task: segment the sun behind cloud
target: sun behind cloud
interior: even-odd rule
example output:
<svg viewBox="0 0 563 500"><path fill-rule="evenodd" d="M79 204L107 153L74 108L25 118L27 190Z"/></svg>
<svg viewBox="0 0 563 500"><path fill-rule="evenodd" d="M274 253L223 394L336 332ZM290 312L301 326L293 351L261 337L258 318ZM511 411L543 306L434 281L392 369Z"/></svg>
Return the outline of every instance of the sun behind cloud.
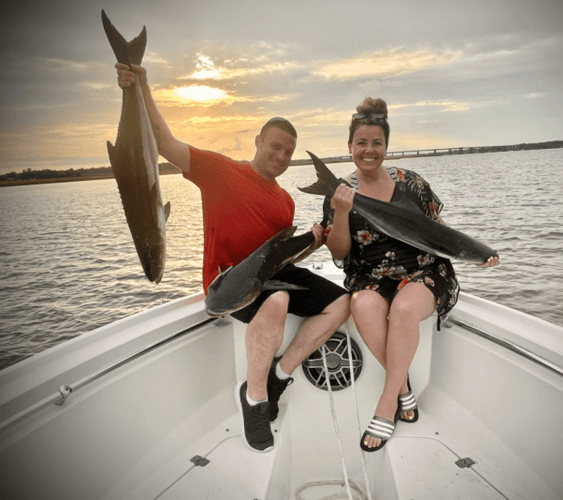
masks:
<svg viewBox="0 0 563 500"><path fill-rule="evenodd" d="M194 84L183 86L175 86L168 89L159 89L153 90L153 94L156 101L165 105L173 105L190 106L199 105L210 106L219 103L231 104L237 99L222 88Z"/></svg>
<svg viewBox="0 0 563 500"><path fill-rule="evenodd" d="M201 102L213 100L220 100L226 98L228 94L224 91L218 88L214 88L203 85L192 85L188 86L178 87L174 89L174 92L178 97L187 101L194 101Z"/></svg>

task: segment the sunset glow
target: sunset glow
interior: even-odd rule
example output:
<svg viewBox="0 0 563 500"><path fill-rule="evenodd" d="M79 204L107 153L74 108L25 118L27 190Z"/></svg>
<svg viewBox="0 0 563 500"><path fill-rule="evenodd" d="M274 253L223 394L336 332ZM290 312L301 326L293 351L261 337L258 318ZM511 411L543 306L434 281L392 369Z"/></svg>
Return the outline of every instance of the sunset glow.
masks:
<svg viewBox="0 0 563 500"><path fill-rule="evenodd" d="M320 10L316 2L232 2L221 0L194 5L173 0L138 3L127 0L113 4L107 15L127 41L134 39L146 25L147 43L142 62L156 104L176 138L193 146L215 150L239 160L253 157L254 138L263 123L272 116L285 116L295 125L299 136L294 158L307 158L306 149L322 156L347 155L347 134L351 116L364 97L383 98L388 105L392 150L503 145L563 139L563 64L563 32L561 28L563 1L521 0L468 0L459 6L448 0L436 0L430 7L419 0L405 0L384 6L370 0L352 2L324 0ZM103 30L99 13L107 6L100 0L70 3L57 0L48 3L31 0L30 9L9 7L9 23L1 36L2 82L0 127L0 173L49 164L64 169L95 163L108 166L106 140L115 141L124 92L117 86L116 59Z"/></svg>

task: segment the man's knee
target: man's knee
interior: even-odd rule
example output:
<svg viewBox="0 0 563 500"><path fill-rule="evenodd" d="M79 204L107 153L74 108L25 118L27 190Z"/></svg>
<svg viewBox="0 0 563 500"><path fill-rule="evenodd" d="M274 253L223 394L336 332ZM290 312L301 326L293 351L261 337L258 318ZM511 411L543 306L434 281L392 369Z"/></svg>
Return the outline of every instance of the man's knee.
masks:
<svg viewBox="0 0 563 500"><path fill-rule="evenodd" d="M278 291L268 297L260 307L254 318L249 325L265 324L273 327L281 325L283 326L287 314L289 302L289 294L285 291Z"/></svg>
<svg viewBox="0 0 563 500"><path fill-rule="evenodd" d="M326 314L334 316L343 322L347 319L350 314L350 297L348 294L344 294L335 300L324 309L323 314Z"/></svg>
<svg viewBox="0 0 563 500"><path fill-rule="evenodd" d="M277 311L282 311L286 314L289 303L289 293L282 290L274 293L267 298L263 304L261 308L271 309Z"/></svg>

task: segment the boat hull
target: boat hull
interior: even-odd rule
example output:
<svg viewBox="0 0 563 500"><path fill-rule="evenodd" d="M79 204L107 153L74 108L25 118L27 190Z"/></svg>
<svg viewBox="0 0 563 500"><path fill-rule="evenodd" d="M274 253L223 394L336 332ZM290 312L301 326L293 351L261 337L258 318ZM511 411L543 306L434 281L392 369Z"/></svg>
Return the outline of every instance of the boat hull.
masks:
<svg viewBox="0 0 563 500"><path fill-rule="evenodd" d="M276 444L271 453L256 454L245 447L234 397L235 384L246 377L245 325L229 317L216 321L205 314L203 294L166 304L99 329L48 350L0 372L0 497L7 499L158 499L189 498L227 499L240 498L280 499L297 498L294 492L317 480L342 480L342 465L327 391L314 387L299 367L294 373L295 381L282 396L280 417L273 427ZM558 419L563 400L563 377L556 368L563 363L563 329L509 309L462 293L445 327L438 331L435 316L421 324L421 342L409 373L421 412L417 424L400 423L394 436L382 452L365 454L369 487L376 499L448 498L452 491L460 498L554 499L563 497L563 480L559 469L563 441ZM333 394L345 462L351 479L365 489L353 389L349 387ZM362 432L371 417L383 386L384 370L371 358L351 320L348 331L363 351L363 367L355 386ZM533 360L471 331L492 333L540 358ZM289 316L283 350L302 320ZM54 397L60 403L66 391L56 396L61 386L71 389L63 404L33 405ZM477 463L462 469L455 462L466 457ZM341 279L329 269L326 276ZM197 457L210 460L206 466ZM541 425L534 419L541 413Z"/></svg>

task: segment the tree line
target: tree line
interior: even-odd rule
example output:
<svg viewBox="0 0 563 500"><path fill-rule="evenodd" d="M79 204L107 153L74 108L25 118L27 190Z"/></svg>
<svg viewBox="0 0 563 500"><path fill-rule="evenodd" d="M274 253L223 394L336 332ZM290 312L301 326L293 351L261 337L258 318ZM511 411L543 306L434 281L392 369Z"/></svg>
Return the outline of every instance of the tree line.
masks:
<svg viewBox="0 0 563 500"><path fill-rule="evenodd" d="M111 167L96 167L92 168L87 168L60 170L45 169L39 170L28 168L19 173L13 172L0 175L0 181L17 181L54 179L71 178L113 177L113 173ZM169 163L159 163L159 170L161 174L180 173L179 169Z"/></svg>

